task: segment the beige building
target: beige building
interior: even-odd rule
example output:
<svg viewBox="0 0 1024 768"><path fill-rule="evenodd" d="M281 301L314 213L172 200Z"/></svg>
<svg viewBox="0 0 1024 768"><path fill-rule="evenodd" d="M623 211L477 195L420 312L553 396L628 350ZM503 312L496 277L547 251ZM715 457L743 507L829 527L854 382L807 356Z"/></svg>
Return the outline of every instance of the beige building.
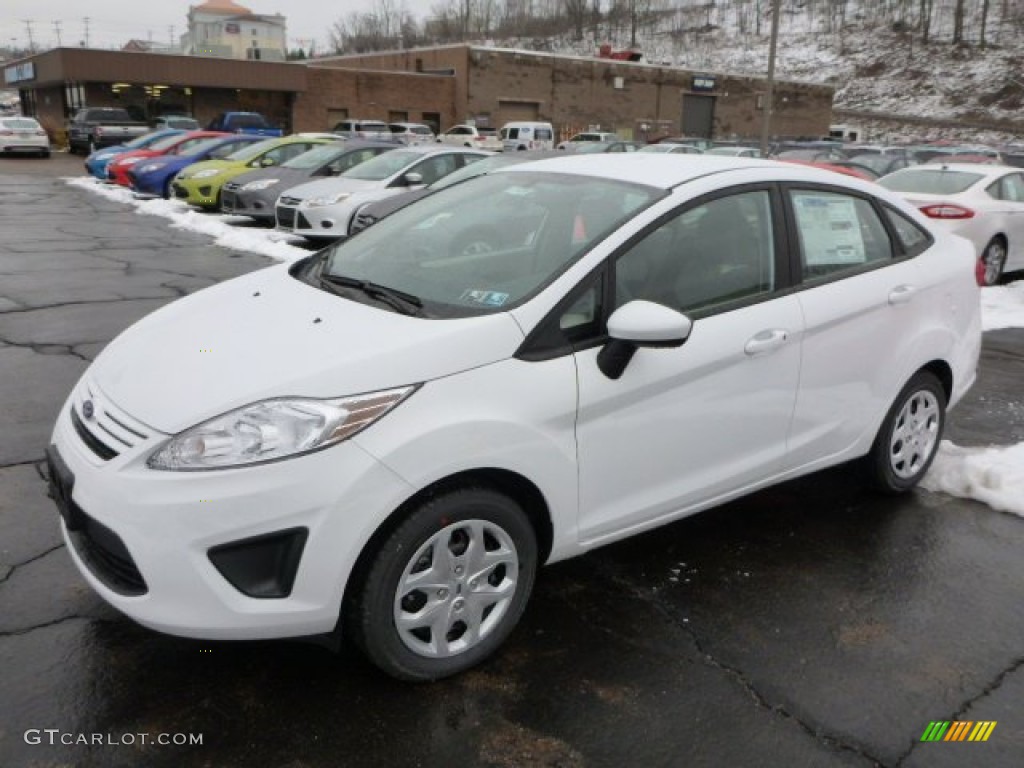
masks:
<svg viewBox="0 0 1024 768"><path fill-rule="evenodd" d="M188 31L182 38L182 52L187 55L270 61L285 61L287 52L285 17L279 14L269 15L254 14L251 10L230 0L209 0L201 5L191 6L188 15Z"/></svg>

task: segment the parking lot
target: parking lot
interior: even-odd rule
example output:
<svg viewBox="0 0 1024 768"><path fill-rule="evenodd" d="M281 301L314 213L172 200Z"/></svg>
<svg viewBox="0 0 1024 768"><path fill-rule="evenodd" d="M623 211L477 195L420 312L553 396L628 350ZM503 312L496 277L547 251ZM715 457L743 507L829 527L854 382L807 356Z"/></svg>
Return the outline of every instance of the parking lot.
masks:
<svg viewBox="0 0 1024 768"><path fill-rule="evenodd" d="M1024 760L1024 518L927 490L892 499L867 492L849 467L820 472L542 571L524 619L496 657L470 672L439 683L407 686L383 676L352 651L309 642L204 642L159 635L120 616L90 591L71 563L59 534L55 507L46 495L44 453L55 416L74 383L107 342L135 320L181 296L272 263L268 259L210 244L211 240L66 183L64 177L82 175L81 158L56 153L50 160L0 159L0 487L0 766L556 766L1020 766ZM961 445L1024 443L1024 329L987 332L978 384L951 417L946 436ZM932 721L997 722L985 743L920 742Z"/></svg>

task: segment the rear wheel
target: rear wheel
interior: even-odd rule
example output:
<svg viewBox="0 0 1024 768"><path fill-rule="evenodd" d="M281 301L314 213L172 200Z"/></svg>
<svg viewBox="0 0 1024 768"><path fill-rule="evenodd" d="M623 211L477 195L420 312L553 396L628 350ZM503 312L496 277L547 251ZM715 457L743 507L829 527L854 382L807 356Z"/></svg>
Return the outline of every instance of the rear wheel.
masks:
<svg viewBox="0 0 1024 768"><path fill-rule="evenodd" d="M998 284L1004 269L1007 257L1007 245L1001 237L995 237L986 246L980 258L983 269L982 276L983 285L990 286Z"/></svg>
<svg viewBox="0 0 1024 768"><path fill-rule="evenodd" d="M881 491L889 493L905 492L915 486L926 473L937 452L945 421L946 395L941 383L935 375L928 371L918 371L904 387L888 412L866 460L866 467L872 484Z"/></svg>
<svg viewBox="0 0 1024 768"><path fill-rule="evenodd" d="M396 678L414 681L434 680L461 672L484 660L502 644L521 617L533 584L538 558L535 532L519 505L503 494L478 486L441 493L420 505L380 546L345 612L347 633L377 666Z"/></svg>

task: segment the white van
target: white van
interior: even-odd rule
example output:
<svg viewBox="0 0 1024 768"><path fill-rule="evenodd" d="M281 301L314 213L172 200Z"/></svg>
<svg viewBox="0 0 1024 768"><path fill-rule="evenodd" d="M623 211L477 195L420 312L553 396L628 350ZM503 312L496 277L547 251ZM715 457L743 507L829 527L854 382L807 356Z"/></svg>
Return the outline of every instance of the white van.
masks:
<svg viewBox="0 0 1024 768"><path fill-rule="evenodd" d="M502 142L504 151L549 150L554 148L554 132L551 123L545 122L510 122L501 128L499 135Z"/></svg>

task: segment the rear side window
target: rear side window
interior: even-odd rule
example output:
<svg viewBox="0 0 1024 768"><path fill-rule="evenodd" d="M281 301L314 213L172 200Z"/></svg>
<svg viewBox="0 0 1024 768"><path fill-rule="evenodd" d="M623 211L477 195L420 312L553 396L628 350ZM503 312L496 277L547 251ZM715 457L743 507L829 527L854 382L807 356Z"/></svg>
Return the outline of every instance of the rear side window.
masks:
<svg viewBox="0 0 1024 768"><path fill-rule="evenodd" d="M931 236L911 220L891 208L887 207L884 210L889 221L896 233L905 253L909 255L916 255L926 249L931 243Z"/></svg>
<svg viewBox="0 0 1024 768"><path fill-rule="evenodd" d="M802 272L804 280L812 280L878 262L885 262L892 259L892 245L885 227L871 204L865 199L845 194L812 190L790 190L790 197L796 223L801 253Z"/></svg>
<svg viewBox="0 0 1024 768"><path fill-rule="evenodd" d="M538 140L545 141L552 140L552 131L548 129L544 128L538 128L535 132L535 139Z"/></svg>

